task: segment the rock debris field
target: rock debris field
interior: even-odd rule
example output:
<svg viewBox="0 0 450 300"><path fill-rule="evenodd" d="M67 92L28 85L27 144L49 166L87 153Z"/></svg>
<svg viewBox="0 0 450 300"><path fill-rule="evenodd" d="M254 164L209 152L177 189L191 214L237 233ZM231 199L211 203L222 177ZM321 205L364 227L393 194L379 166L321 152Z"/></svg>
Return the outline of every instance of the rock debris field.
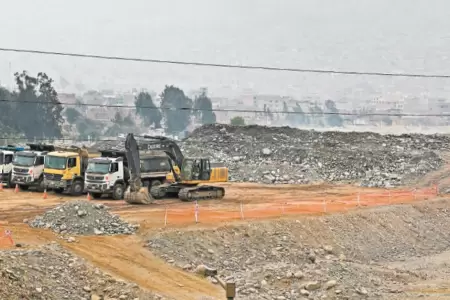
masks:
<svg viewBox="0 0 450 300"><path fill-rule="evenodd" d="M65 299L72 300L99 300L103 299L128 300L145 300L162 299L161 297L142 291L137 285L116 279L91 266L82 259L71 254L54 242L35 249L19 249L4 251L0 251L0 299L17 300L29 299L34 300L61 300Z"/></svg>
<svg viewBox="0 0 450 300"><path fill-rule="evenodd" d="M439 135L405 134L401 135L382 135L374 133L340 132L333 131L323 132L302 130L286 127L236 126L214 124L203 126L193 131L190 136L181 143L185 156L197 157L202 156L210 157L213 161L224 162L230 171L231 180L265 183L284 183L343 182L356 183L368 187L388 187L402 185L442 166L443 162L439 155L440 150L448 150L450 140L449 136Z"/></svg>
<svg viewBox="0 0 450 300"><path fill-rule="evenodd" d="M414 285L427 285L426 279L432 280L432 285L438 288L440 284L447 284L450 277L448 272L446 251L450 251L450 233L447 229L450 224L450 212L447 208L448 201L414 206L394 206L358 212L348 215L331 215L324 218L307 217L296 220L264 221L243 225L229 225L209 230L163 232L151 238L147 245L151 251L172 264L191 272L200 264L217 268L221 278L235 281L238 291L238 299L316 300L323 299L333 300L388 299L418 299L426 295L414 291Z"/></svg>
<svg viewBox="0 0 450 300"><path fill-rule="evenodd" d="M38 228L49 228L59 234L82 235L105 235L134 234L139 225L132 225L120 219L119 216L111 214L106 206L102 204L96 204L82 200L76 200L67 202L48 211L31 221L25 220L31 227Z"/></svg>
<svg viewBox="0 0 450 300"><path fill-rule="evenodd" d="M338 182L355 183L365 187L391 187L406 184L442 166L443 162L439 154L441 150L448 150L450 146L450 137L445 135L427 135L419 134L385 135L368 132L350 132L302 130L286 127L268 127L255 125L247 126L235 126L220 124L211 124L198 128L179 144L186 157L208 157L214 162L222 162L229 168L230 180L240 182L253 182L269 184L290 183L306 184L316 182ZM116 142L101 142L93 147L99 149L108 148L123 149L125 140L121 139Z"/></svg>

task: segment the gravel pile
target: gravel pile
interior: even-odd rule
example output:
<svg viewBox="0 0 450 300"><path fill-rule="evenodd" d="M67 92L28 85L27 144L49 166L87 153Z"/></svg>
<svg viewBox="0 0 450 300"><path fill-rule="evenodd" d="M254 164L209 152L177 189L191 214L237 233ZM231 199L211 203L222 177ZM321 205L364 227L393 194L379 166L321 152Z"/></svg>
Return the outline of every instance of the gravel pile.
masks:
<svg viewBox="0 0 450 300"><path fill-rule="evenodd" d="M133 234L137 229L138 225L131 225L120 219L121 218L108 212L107 207L102 204L94 204L90 202L81 200L67 202L46 212L41 216L36 217L33 221L29 222L29 226L37 228L50 228L55 232L61 234L84 235L104 235Z"/></svg>
<svg viewBox="0 0 450 300"><path fill-rule="evenodd" d="M443 135L406 134L400 135L384 135L368 132L347 132L302 130L286 127L268 127L255 125L247 126L235 126L220 124L203 125L193 131L188 138L178 143L186 157L209 157L212 161L225 163L229 168L231 181L245 182L305 184L313 182L338 182L357 183L366 187L389 187L407 184L442 166L443 162L439 155L440 150L448 150L450 146L450 137ZM97 143L94 147L100 149L106 148L123 149L124 140Z"/></svg>
<svg viewBox="0 0 450 300"><path fill-rule="evenodd" d="M40 300L85 299L98 300L103 299L130 300L139 299L144 300L163 299L160 297L140 290L137 285L115 279L88 264L82 259L71 254L55 243L31 250L16 250L0 251L0 299L19 300L27 299Z"/></svg>
<svg viewBox="0 0 450 300"><path fill-rule="evenodd" d="M159 234L148 242L149 249L170 263L174 264L187 271L195 272L196 266L203 264L218 269L221 278L235 281L238 289L238 299L245 299L313 300L324 299L419 299L425 295L416 292L423 286L431 284L437 288L440 281L445 285L450 278L444 256L434 255L450 249L450 233L447 229L450 224L450 212L447 202L410 206L400 206L355 212L349 215L335 215L324 217L313 217L296 220L264 221L245 225L225 226L214 230L169 232Z"/></svg>
<svg viewBox="0 0 450 300"><path fill-rule="evenodd" d="M185 156L208 156L214 161L224 162L230 169L231 180L270 183L309 183L313 181L340 182L356 182L368 187L388 187L402 185L442 166L443 162L438 151L450 148L450 138L446 136L413 134L395 135L383 135L367 132L363 133L351 132L321 132L301 130L285 127L237 126L214 124L200 127L181 143Z"/></svg>

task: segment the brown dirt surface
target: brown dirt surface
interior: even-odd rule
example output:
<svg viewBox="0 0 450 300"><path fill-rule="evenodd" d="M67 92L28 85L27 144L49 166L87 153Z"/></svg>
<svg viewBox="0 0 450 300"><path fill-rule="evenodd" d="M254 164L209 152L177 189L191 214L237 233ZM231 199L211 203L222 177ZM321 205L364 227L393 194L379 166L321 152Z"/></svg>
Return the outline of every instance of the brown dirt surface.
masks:
<svg viewBox="0 0 450 300"><path fill-rule="evenodd" d="M434 189L428 185L414 192L409 188L390 190L363 188L347 185L272 185L225 183L227 193L224 199L199 202L199 223L195 225L194 210L194 203L183 203L176 199L165 199L148 206L130 205L122 201L95 200L95 203L102 203L110 207L112 211L128 222L141 225L137 234L132 236L93 236L77 237L75 242L68 242L49 230L41 229L34 229L23 223L24 219L31 219L49 209L69 200L80 199L75 197L61 196L50 193L44 200L41 193L29 192L14 193L10 188L0 192L0 233L5 229L11 230L13 240L29 250L55 242L93 266L119 279L139 285L142 289L151 291L168 298L179 299L224 299L224 293L221 288L207 280L184 271L179 261L153 255L146 245L148 240L163 233L175 230L185 232L218 229L233 223L244 227L264 219L268 222L276 222L279 218L303 220L303 215L310 215L320 223L323 215L334 213L352 213L359 208L392 204L411 203L435 198ZM309 231L308 236L314 240L327 237L319 227ZM7 238L0 238L0 248L4 251L13 247ZM354 226L367 226L367 221L360 219L355 222ZM175 246L181 251L187 250L185 244L180 243ZM202 255L198 255L199 260L207 260ZM221 260L227 260L225 252ZM265 247L254 244L253 248ZM358 253L359 249L353 249L353 253ZM176 251L171 248L166 251Z"/></svg>

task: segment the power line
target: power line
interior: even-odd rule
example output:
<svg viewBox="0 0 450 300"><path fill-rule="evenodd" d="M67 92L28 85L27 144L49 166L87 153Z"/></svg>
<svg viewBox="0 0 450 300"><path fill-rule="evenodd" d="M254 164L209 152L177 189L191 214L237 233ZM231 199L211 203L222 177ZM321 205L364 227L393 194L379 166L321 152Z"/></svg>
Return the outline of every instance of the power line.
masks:
<svg viewBox="0 0 450 300"><path fill-rule="evenodd" d="M358 116L362 117L371 116L381 116L404 117L450 117L450 114L422 114L386 113L366 113L362 114L342 112L309 112L287 111L270 111L247 109L226 109L214 108L210 109L192 108L178 108L166 107L146 106L124 105L95 104L85 103L70 103L60 102L56 103L47 101L40 102L24 100L23 101L19 101L4 99L0 99L0 102L9 102L41 105L39 104L50 105L79 106L94 107L119 108L127 109L146 108L144 109L159 110L186 111L198 111L221 112L253 113L287 114L312 115L330 115L353 116Z"/></svg>
<svg viewBox="0 0 450 300"><path fill-rule="evenodd" d="M209 63L190 61L180 61L155 59L137 58L117 56L111 56L63 52L47 51L11 48L0 48L0 51L7 52L14 52L34 54L60 56L84 58L88 58L108 60L115 60L154 63L165 64L186 65L206 67L226 68L243 69L256 70L294 72L301 73L312 73L329 74L352 75L380 76L397 77L431 78L449 79L450 75L429 74L409 73L374 72L360 71L344 71L321 69L312 69L273 67L267 66L245 65L220 64L216 63Z"/></svg>

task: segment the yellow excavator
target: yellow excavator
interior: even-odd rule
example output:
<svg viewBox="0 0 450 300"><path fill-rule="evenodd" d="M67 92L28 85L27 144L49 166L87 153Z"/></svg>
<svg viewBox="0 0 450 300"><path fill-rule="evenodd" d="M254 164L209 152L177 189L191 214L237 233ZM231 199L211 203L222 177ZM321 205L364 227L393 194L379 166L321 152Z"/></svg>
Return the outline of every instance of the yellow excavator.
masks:
<svg viewBox="0 0 450 300"><path fill-rule="evenodd" d="M204 199L222 199L225 195L225 188L208 184L228 181L228 168L219 163L212 164L208 158L185 158L176 142L174 140L161 136L151 136L143 135L144 141L140 141L139 146L135 139L133 134L127 134L126 144L127 158L130 165L130 160L137 161L135 166L139 166L139 150L153 150L164 151L169 158L169 163L171 171L167 177L167 182L151 187L149 196L141 201L142 195L134 196L135 200L125 200L129 203L144 203L152 201L147 199L158 199L168 197L176 197L184 201L194 201ZM134 168L129 165L130 173L130 193L139 194L143 194L144 190L140 181L140 172L139 167Z"/></svg>

